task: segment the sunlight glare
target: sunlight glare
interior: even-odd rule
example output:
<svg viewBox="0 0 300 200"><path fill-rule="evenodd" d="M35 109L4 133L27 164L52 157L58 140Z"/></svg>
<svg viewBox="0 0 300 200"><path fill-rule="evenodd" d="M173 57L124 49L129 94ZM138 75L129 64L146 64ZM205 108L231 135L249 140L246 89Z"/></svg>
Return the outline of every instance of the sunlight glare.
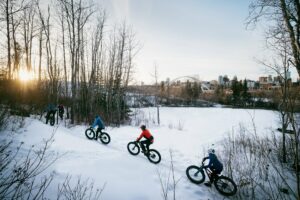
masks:
<svg viewBox="0 0 300 200"><path fill-rule="evenodd" d="M33 72L31 71L26 70L22 69L21 69L18 74L19 75L19 79L22 81L29 81L33 79L34 77Z"/></svg>

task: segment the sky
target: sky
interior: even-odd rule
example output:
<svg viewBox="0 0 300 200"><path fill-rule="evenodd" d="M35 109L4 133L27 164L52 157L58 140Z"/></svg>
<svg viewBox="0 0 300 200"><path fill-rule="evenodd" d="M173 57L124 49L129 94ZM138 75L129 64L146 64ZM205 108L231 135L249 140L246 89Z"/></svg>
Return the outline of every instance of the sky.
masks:
<svg viewBox="0 0 300 200"><path fill-rule="evenodd" d="M263 32L258 29L247 30L245 23L249 12L249 8L250 0L171 0L97 0L107 12L110 21L116 23L120 23L125 20L132 27L141 46L141 48L135 58L134 76L137 83L153 83L156 79L153 77L155 65L157 66L158 76L159 80L174 79L184 76L195 76L204 81L217 80L219 75L228 75L230 79L235 75L240 79L248 78L257 81L259 76L268 75L265 68L259 64L255 60L261 58L265 50L265 45Z"/></svg>

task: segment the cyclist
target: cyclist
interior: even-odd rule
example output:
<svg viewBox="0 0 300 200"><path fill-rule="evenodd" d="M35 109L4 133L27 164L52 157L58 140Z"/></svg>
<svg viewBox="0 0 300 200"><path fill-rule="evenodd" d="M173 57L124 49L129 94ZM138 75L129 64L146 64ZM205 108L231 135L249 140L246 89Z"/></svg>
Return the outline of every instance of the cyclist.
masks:
<svg viewBox="0 0 300 200"><path fill-rule="evenodd" d="M154 142L154 138L153 137L149 131L150 130L146 129L146 126L145 125L141 125L140 127L142 131L142 132L138 138L136 139L137 143L143 136L145 139L146 140L142 140L141 143L142 152L146 155L149 151L149 146ZM145 148L146 146L146 150Z"/></svg>
<svg viewBox="0 0 300 200"><path fill-rule="evenodd" d="M64 109L64 107L61 103L58 107L59 117L60 115L61 121L63 119Z"/></svg>
<svg viewBox="0 0 300 200"><path fill-rule="evenodd" d="M97 125L98 127L96 133L95 141L96 139L97 141L98 136L98 132L101 132L102 129L105 129L105 126L102 120L99 115L96 115L94 122L92 126L94 129Z"/></svg>
<svg viewBox="0 0 300 200"><path fill-rule="evenodd" d="M208 165L204 166L204 168L208 168L210 169L212 173L210 175L210 181L209 181L203 184L207 185L206 186L210 187L215 177L222 172L223 168L223 164L220 162L215 154L215 150L213 149L208 149L208 156L204 158L203 158L202 162L203 162L208 159L209 159L209 161Z"/></svg>
<svg viewBox="0 0 300 200"><path fill-rule="evenodd" d="M55 115L57 110L55 106L53 105L55 104L49 103L46 109L44 110L47 112L46 117L46 124L48 124L48 122L50 119L50 117L53 117L55 120Z"/></svg>

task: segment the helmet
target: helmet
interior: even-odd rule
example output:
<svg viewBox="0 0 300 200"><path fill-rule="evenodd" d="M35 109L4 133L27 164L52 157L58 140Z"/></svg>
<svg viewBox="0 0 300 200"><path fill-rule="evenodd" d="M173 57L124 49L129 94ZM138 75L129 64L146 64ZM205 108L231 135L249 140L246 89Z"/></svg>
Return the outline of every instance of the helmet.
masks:
<svg viewBox="0 0 300 200"><path fill-rule="evenodd" d="M146 127L145 125L141 125L140 127L143 131L144 129L145 131Z"/></svg>
<svg viewBox="0 0 300 200"><path fill-rule="evenodd" d="M211 148L209 149L208 150L208 154L212 154L210 153L214 154L215 152L215 150Z"/></svg>

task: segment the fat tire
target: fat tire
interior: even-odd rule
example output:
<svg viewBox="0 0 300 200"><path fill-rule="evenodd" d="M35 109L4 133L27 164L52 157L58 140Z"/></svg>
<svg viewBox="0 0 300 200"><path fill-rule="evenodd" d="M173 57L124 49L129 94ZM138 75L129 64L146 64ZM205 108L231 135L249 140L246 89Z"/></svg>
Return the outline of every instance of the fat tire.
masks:
<svg viewBox="0 0 300 200"><path fill-rule="evenodd" d="M161 157L160 153L156 150L154 149L150 149L147 155L148 160L152 163L157 164L161 161Z"/></svg>
<svg viewBox="0 0 300 200"><path fill-rule="evenodd" d="M109 133L103 132L101 133L97 133L101 136L99 136L100 141L104 144L106 144L110 143L110 139L111 140L109 135L107 134Z"/></svg>
<svg viewBox="0 0 300 200"><path fill-rule="evenodd" d="M55 121L52 117L50 120L50 125L53 126L54 126L55 122Z"/></svg>
<svg viewBox="0 0 300 200"><path fill-rule="evenodd" d="M55 122L55 114L51 113L49 116L49 121L51 126L54 126Z"/></svg>
<svg viewBox="0 0 300 200"><path fill-rule="evenodd" d="M95 138L95 133L93 129L89 128L87 130L86 128L85 134L88 139L90 139L90 140Z"/></svg>
<svg viewBox="0 0 300 200"><path fill-rule="evenodd" d="M140 148L136 142L129 142L127 146L127 149L131 155L138 155L140 152Z"/></svg>
<svg viewBox="0 0 300 200"><path fill-rule="evenodd" d="M190 166L186 169L186 174L189 180L194 183L196 184L200 184L204 182L205 178L205 176L204 172L202 168L194 165ZM200 179L195 179L194 176L196 176L195 172L196 173L198 173L197 175L199 178Z"/></svg>
<svg viewBox="0 0 300 200"><path fill-rule="evenodd" d="M233 180L228 177L224 176L219 176L219 178L218 176L214 182L214 184L219 193L220 193L225 196L231 196L235 194L236 194L237 190L237 186ZM224 188L222 188L223 182L223 180L227 182L225 183L227 186L227 188L229 184L227 183L230 183L230 186L231 190L229 191L224 190Z"/></svg>

